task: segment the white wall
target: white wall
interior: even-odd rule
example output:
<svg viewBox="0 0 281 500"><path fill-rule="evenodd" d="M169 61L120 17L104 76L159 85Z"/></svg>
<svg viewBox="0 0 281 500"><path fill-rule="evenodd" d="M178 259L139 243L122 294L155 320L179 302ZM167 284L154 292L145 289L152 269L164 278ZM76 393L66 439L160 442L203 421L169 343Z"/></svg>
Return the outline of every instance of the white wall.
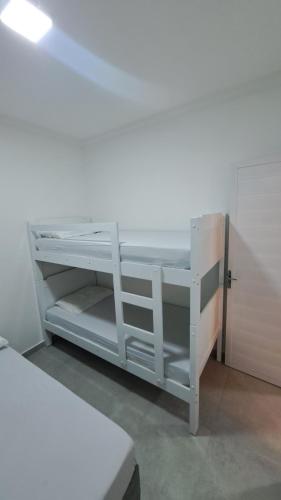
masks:
<svg viewBox="0 0 281 500"><path fill-rule="evenodd" d="M190 217L206 211L229 210L232 181L233 163L279 153L281 149L281 86L260 89L252 94L228 99L199 109L166 116L104 139L98 143L86 146L85 152L88 180L88 190L92 216L97 220L117 220L125 228L157 228L180 229L187 226Z"/></svg>
<svg viewBox="0 0 281 500"><path fill-rule="evenodd" d="M0 272L1 286L0 309L0 336L6 337L11 345L22 352L40 342L41 338L38 316L26 230L26 221L41 217L47 217L84 214L88 212L85 206L85 181L83 174L80 148L43 135L39 133L33 133L12 125L0 123L0 255Z"/></svg>
<svg viewBox="0 0 281 500"><path fill-rule="evenodd" d="M21 352L40 342L41 338L25 224L30 219L45 217L86 214L92 215L97 220L117 220L125 228L164 228L179 229L187 227L190 217L211 210L229 210L232 181L232 163L279 153L281 149L281 87L272 87L256 93L207 106L201 109L172 114L105 138L98 143L86 146L82 155L79 147L9 124L0 123L0 266L1 286L0 309L0 335L7 337L11 345Z"/></svg>

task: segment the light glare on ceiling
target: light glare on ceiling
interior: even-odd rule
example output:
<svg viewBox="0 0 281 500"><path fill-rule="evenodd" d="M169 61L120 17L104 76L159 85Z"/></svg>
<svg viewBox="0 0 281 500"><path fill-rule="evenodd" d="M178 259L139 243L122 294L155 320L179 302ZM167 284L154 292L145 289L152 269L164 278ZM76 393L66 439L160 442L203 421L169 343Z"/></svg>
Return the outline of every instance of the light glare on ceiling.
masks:
<svg viewBox="0 0 281 500"><path fill-rule="evenodd" d="M53 24L51 19L44 13L32 4L26 0L10 0L1 13L0 20L6 25L13 30L35 43L39 41L52 27Z"/></svg>

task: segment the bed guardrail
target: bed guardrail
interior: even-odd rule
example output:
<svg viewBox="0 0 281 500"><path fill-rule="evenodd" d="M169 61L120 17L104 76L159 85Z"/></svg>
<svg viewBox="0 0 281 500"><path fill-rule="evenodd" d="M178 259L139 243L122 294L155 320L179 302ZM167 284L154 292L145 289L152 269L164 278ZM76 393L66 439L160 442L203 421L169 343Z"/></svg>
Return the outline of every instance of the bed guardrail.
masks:
<svg viewBox="0 0 281 500"><path fill-rule="evenodd" d="M122 365L125 365L126 361L126 352L124 332L123 333L122 324L124 323L122 303L120 299L121 287L121 269L120 252L118 223L97 223L89 222L87 223L74 223L52 224L28 224L28 229L31 252L33 257L33 266L38 296L42 297L42 290L43 276L40 267L36 261L37 257L36 240L41 232L61 231L84 232L105 232L110 235L112 250L113 276L116 317L118 340L119 355ZM42 312L42 304L39 304L41 312L41 320L43 325L44 317L44 312Z"/></svg>

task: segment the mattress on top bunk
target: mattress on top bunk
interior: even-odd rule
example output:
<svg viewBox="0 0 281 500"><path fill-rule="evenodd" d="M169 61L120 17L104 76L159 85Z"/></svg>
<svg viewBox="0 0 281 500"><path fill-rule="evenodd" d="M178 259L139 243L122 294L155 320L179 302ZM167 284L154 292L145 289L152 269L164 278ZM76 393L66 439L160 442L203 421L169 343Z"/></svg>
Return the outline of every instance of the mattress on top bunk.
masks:
<svg viewBox="0 0 281 500"><path fill-rule="evenodd" d="M118 349L115 315L114 299L112 295L80 314L74 314L63 310L55 305L47 311L46 316L47 321L64 328L82 337L92 341L116 353ZM164 368L165 376L185 385L189 385L189 373L190 369L189 354L189 309L169 304L163 304L164 332ZM154 350L153 346L130 337L126 339L128 359L144 366L149 369L154 370ZM126 323L152 331L152 322L151 311L124 303L124 317Z"/></svg>
<svg viewBox="0 0 281 500"><path fill-rule="evenodd" d="M38 499L43 500L76 500L80 498L92 500L113 500L122 499L127 489L135 469L134 447L131 438L118 426L55 380L18 354L12 349L7 347L0 350L0 391L1 397L0 410L1 428L0 481L1 499L20 500Z"/></svg>
<svg viewBox="0 0 281 500"><path fill-rule="evenodd" d="M120 231L119 234L121 260L128 261L159 265L180 268L190 268L190 235L188 231ZM111 259L111 241L107 233L93 233L89 235L73 236L65 238L55 238L41 237L36 240L36 246L39 251L52 251L60 253L66 253L79 256L91 256L106 259Z"/></svg>

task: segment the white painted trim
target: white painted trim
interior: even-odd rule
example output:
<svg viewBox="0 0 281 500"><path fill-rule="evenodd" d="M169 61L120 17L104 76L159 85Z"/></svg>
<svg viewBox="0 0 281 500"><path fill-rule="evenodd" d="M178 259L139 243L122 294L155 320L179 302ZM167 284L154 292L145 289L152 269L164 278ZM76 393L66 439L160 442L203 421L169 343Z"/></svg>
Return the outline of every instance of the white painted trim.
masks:
<svg viewBox="0 0 281 500"><path fill-rule="evenodd" d="M255 158L249 159L245 161L236 162L232 164L232 168L234 173L235 173L237 169L245 168L247 167L251 167L268 164L275 163L281 163L281 153L277 154L276 153L268 155L264 157Z"/></svg>
<svg viewBox="0 0 281 500"><path fill-rule="evenodd" d="M45 346L45 341L43 340L31 347L26 350L24 350L21 354L22 356L27 357L38 350Z"/></svg>
<svg viewBox="0 0 281 500"><path fill-rule="evenodd" d="M71 342L104 359L109 362L121 367L121 362L118 354L95 342L80 336L58 325L56 325L44 319L43 324L46 331L50 332L63 338L66 340Z"/></svg>
<svg viewBox="0 0 281 500"><path fill-rule="evenodd" d="M142 329L131 325L126 323L122 323L122 329L126 335L134 337L137 339L143 342L151 344L154 346L155 342L155 337L153 333Z"/></svg>
<svg viewBox="0 0 281 500"><path fill-rule="evenodd" d="M122 291L120 295L121 297L121 301L125 303L137 306L144 308L153 310L153 300L149 297L137 295L133 293L124 292Z"/></svg>
<svg viewBox="0 0 281 500"><path fill-rule="evenodd" d="M0 125L16 129L20 132L26 133L39 136L43 138L58 142L69 146L77 147L81 148L83 143L81 139L64 133L56 131L47 127L42 126L34 124L30 122L19 118L6 115L0 113Z"/></svg>
<svg viewBox="0 0 281 500"><path fill-rule="evenodd" d="M61 265L65 265L71 267L77 267L96 271L112 273L113 271L113 265L112 260L101 259L93 257L79 256L68 254L52 252L48 252L35 250L35 260L38 261L47 262Z"/></svg>
<svg viewBox="0 0 281 500"><path fill-rule="evenodd" d="M40 224L31 224L31 231L34 233L46 231L61 231L94 232L107 232L111 234L113 233L116 223L108 223L86 222L81 223L74 223Z"/></svg>
<svg viewBox="0 0 281 500"><path fill-rule="evenodd" d="M268 75L241 84L233 87L215 92L203 97L158 112L141 119L138 119L125 125L111 129L103 133L100 133L81 140L81 146L84 150L89 147L97 145L101 143L113 140L123 135L129 134L135 130L143 129L149 126L161 126L165 120L175 118L184 114L198 112L216 107L227 102L230 102L254 94L264 92L269 88L279 87L281 83L281 72L280 70Z"/></svg>
<svg viewBox="0 0 281 500"><path fill-rule="evenodd" d="M235 226L237 219L237 205L238 183L238 172L240 167L236 166L234 169L234 183L232 192L230 212L229 219L229 240L228 263L228 267L232 272L234 278L235 276L235 262L234 257L235 253L233 249L234 234L233 229L233 223ZM225 363L230 366L231 364L232 342L232 333L231 329L232 319L232 298L231 289L227 289L227 307L226 328L225 351Z"/></svg>
<svg viewBox="0 0 281 500"><path fill-rule="evenodd" d="M82 138L51 129L16 117L0 114L0 124L18 129L24 132L34 134L70 145L78 147L85 151L86 148L111 140L115 138L129 133L135 130L142 129L148 126L160 126L166 120L188 113L192 113L211 108L217 107L218 105L254 94L266 91L269 88L277 88L281 82L281 71L277 71L267 75L241 84L230 88L214 92L204 97L200 97L191 101L151 114L145 118L141 118L122 126L108 130L103 133L98 133L88 137Z"/></svg>
<svg viewBox="0 0 281 500"><path fill-rule="evenodd" d="M190 339L190 372L189 376L190 380L191 399L189 409L189 420L190 432L195 435L197 433L199 425L199 380L200 376L199 365L199 350L200 328L201 291L201 278L200 271L202 248L200 243L201 235L201 217L191 219L191 263L192 283L190 289L190 325L189 329Z"/></svg>
<svg viewBox="0 0 281 500"><path fill-rule="evenodd" d="M152 285L152 296L154 304L153 311L153 320L155 355L155 370L157 378L157 382L159 385L163 384L164 378L164 363L163 330L164 329L163 322L163 309L162 286L162 271L161 266L153 270Z"/></svg>
<svg viewBox="0 0 281 500"><path fill-rule="evenodd" d="M35 246L35 240L34 235L31 229L31 226L28 222L27 227L27 231L28 239L32 260L32 268L34 280L35 290L39 312L40 326L42 338L44 339L46 345L50 345L52 342L52 338L50 334L45 331L43 323L45 315L44 300L43 275L41 270L37 262L34 257L36 249Z"/></svg>

